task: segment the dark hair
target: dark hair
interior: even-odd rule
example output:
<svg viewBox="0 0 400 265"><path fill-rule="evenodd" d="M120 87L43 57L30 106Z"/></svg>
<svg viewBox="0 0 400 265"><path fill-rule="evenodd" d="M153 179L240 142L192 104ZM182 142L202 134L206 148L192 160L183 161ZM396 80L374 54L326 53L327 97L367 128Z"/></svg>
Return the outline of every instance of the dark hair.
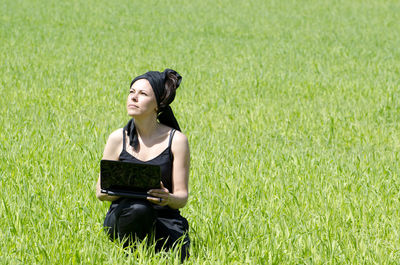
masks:
<svg viewBox="0 0 400 265"><path fill-rule="evenodd" d="M160 111L167 106L172 103L174 99L176 94L176 90L179 86L178 82L178 78L176 74L172 72L168 72L166 76L165 83L165 88L164 93L161 98L159 106L160 110L158 111Z"/></svg>

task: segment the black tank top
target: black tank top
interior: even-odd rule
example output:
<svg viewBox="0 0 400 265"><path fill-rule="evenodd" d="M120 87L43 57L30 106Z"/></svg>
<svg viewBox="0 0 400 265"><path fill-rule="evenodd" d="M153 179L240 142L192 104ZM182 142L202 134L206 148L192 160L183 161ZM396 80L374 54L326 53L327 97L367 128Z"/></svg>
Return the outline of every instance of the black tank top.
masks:
<svg viewBox="0 0 400 265"><path fill-rule="evenodd" d="M175 132L175 128L171 130L169 136L169 142L167 148L156 157L147 161L143 161L136 158L126 151L125 128L123 130L123 148L120 154L119 159L121 161L127 161L142 164L158 165L161 169L161 179L164 186L166 188L172 193L172 175L173 155L171 149L172 138L173 138ZM170 209L172 208L167 207Z"/></svg>

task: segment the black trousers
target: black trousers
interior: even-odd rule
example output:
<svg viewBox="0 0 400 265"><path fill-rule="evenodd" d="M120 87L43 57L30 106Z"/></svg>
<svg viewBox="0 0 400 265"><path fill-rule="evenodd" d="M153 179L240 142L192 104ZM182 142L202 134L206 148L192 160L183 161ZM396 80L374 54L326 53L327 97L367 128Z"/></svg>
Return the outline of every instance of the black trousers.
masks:
<svg viewBox="0 0 400 265"><path fill-rule="evenodd" d="M190 240L188 234L188 223L186 219L180 215L178 211L168 210L156 210L151 203L145 200L139 200L123 198L112 203L104 221L104 226L111 240L120 239L125 240L125 247L135 240L142 240L147 236L154 236L156 243L156 250L159 251L163 249L168 250L181 240L183 240L181 250L181 261L185 260L189 255L189 250Z"/></svg>

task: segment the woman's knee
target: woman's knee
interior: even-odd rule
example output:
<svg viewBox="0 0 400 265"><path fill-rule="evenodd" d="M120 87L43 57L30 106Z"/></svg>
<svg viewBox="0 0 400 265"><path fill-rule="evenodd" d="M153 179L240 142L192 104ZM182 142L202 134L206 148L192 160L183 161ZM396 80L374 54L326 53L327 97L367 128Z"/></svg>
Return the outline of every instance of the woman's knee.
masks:
<svg viewBox="0 0 400 265"><path fill-rule="evenodd" d="M143 201L131 201L133 202L126 204L121 210L121 214L120 212L119 218L125 218L138 220L143 219L147 220L150 219L154 219L155 217L155 213L153 208L149 202Z"/></svg>
<svg viewBox="0 0 400 265"><path fill-rule="evenodd" d="M151 230L155 221L155 214L154 210L151 205L147 202L139 201L132 203L127 207L123 208L120 215L118 219L118 227L119 233L122 237L134 234L141 239L145 237Z"/></svg>

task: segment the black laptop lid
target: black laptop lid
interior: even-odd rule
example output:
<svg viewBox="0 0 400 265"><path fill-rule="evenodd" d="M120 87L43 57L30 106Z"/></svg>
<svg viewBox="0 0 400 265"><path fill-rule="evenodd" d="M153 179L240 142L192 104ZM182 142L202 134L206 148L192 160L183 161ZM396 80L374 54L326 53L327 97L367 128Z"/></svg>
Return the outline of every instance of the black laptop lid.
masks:
<svg viewBox="0 0 400 265"><path fill-rule="evenodd" d="M149 189L160 188L161 174L160 166L144 164L139 164L131 162L127 162L107 160L101 160L100 165L101 173L100 171L101 185L101 190L133 192L147 192Z"/></svg>

